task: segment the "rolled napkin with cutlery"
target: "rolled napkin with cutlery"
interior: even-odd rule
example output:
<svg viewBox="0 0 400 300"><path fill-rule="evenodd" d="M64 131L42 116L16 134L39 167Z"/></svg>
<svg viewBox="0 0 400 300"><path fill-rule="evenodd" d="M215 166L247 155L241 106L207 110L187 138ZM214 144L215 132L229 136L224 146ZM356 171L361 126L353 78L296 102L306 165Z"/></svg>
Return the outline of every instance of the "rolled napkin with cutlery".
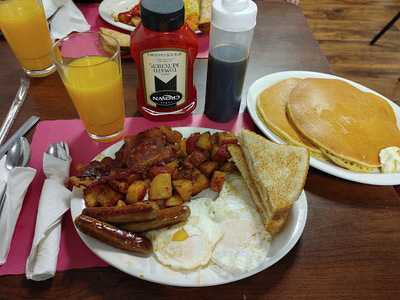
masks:
<svg viewBox="0 0 400 300"><path fill-rule="evenodd" d="M54 276L56 270L61 234L61 223L64 213L69 209L71 192L64 186L64 182L68 177L71 160L67 144L63 143L58 143L49 147L48 153L44 153L43 160L43 168L46 178L41 193L36 221L35 232L33 241L31 251L26 263L26 275L27 279L38 281L49 279Z"/></svg>
<svg viewBox="0 0 400 300"><path fill-rule="evenodd" d="M72 32L84 32L89 30L90 26L81 12L72 0L43 0L43 3L47 19L49 19L50 29L51 35L53 39L58 39L62 38L66 36Z"/></svg>
<svg viewBox="0 0 400 300"><path fill-rule="evenodd" d="M0 235L1 239L0 248L0 265L2 265L6 262L15 228L20 212L26 192L36 173L35 169L28 167L16 167L9 171L5 166L6 157L3 157L0 161L0 196L4 191L6 194L6 200L0 215Z"/></svg>

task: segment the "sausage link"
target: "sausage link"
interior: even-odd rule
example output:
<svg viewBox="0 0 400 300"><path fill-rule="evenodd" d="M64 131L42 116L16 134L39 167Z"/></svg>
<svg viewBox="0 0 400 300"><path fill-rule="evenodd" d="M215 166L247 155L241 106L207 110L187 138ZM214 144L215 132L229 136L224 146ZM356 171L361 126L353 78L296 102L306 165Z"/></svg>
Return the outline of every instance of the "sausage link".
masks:
<svg viewBox="0 0 400 300"><path fill-rule="evenodd" d="M121 228L131 232L143 232L155 229L157 229L173 225L183 221L187 220L190 215L190 208L186 206L177 206L169 208L161 209L159 212L158 217L154 220L149 221L145 222L133 223L121 224Z"/></svg>
<svg viewBox="0 0 400 300"><path fill-rule="evenodd" d="M125 250L130 252L148 255L148 254L152 253L152 245L151 241L147 238L143 236L123 230L111 225L86 215L79 215L75 220L75 224L78 228L82 232L107 244L117 248Z"/></svg>
<svg viewBox="0 0 400 300"><path fill-rule="evenodd" d="M138 202L133 204L119 207L88 207L83 210L82 214L86 215L105 222L116 224L147 221L155 219L158 216L159 208L157 204L153 202Z"/></svg>

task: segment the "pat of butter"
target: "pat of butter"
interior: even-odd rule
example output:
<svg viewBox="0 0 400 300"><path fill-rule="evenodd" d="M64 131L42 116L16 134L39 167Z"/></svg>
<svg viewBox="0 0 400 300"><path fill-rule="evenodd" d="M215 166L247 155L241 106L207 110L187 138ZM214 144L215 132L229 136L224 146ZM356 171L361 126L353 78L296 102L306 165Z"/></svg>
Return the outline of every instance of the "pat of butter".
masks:
<svg viewBox="0 0 400 300"><path fill-rule="evenodd" d="M400 172L400 148L398 147L392 146L394 147L388 147L381 150L379 154L380 161L381 165L381 169L383 173L393 173Z"/></svg>

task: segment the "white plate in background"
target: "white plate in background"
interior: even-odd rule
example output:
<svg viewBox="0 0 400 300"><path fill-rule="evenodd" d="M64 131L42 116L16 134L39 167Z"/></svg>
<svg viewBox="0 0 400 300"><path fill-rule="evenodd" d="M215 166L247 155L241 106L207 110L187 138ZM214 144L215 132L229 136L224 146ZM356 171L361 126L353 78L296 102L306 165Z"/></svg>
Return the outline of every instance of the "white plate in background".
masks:
<svg viewBox="0 0 400 300"><path fill-rule="evenodd" d="M106 22L112 25L125 30L130 31L134 31L135 26L128 25L121 22L118 22L113 19L113 14L122 12L130 10L135 5L140 2L138 0L105 0L100 3L99 8L99 14L102 19Z"/></svg>
<svg viewBox="0 0 400 300"><path fill-rule="evenodd" d="M400 107L396 104L378 93L360 84L354 82L350 80L329 74L305 71L287 71L269 74L263 77L254 82L250 87L247 94L247 107L252 119L260 130L270 139L278 143L284 144L285 142L269 129L267 124L263 121L257 113L256 101L262 91L280 81L290 78L317 78L336 79L344 81L364 92L369 92L379 96L386 100L391 105L396 115L399 128L400 126ZM319 160L313 157L310 157L310 165L315 168L334 176L360 183L376 185L400 185L400 173L361 173L348 170L329 162Z"/></svg>

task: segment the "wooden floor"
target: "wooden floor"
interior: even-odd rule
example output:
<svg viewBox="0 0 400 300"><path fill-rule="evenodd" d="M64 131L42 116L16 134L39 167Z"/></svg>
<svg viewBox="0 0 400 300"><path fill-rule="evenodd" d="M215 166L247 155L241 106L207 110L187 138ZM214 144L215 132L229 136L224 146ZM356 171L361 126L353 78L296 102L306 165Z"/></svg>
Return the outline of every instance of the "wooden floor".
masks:
<svg viewBox="0 0 400 300"><path fill-rule="evenodd" d="M327 56L333 71L338 75L355 81L372 88L400 104L400 57L400 21L373 46L369 46L369 42L373 37L400 9L400 0L301 0L301 6L315 37L318 41L323 52Z"/></svg>

